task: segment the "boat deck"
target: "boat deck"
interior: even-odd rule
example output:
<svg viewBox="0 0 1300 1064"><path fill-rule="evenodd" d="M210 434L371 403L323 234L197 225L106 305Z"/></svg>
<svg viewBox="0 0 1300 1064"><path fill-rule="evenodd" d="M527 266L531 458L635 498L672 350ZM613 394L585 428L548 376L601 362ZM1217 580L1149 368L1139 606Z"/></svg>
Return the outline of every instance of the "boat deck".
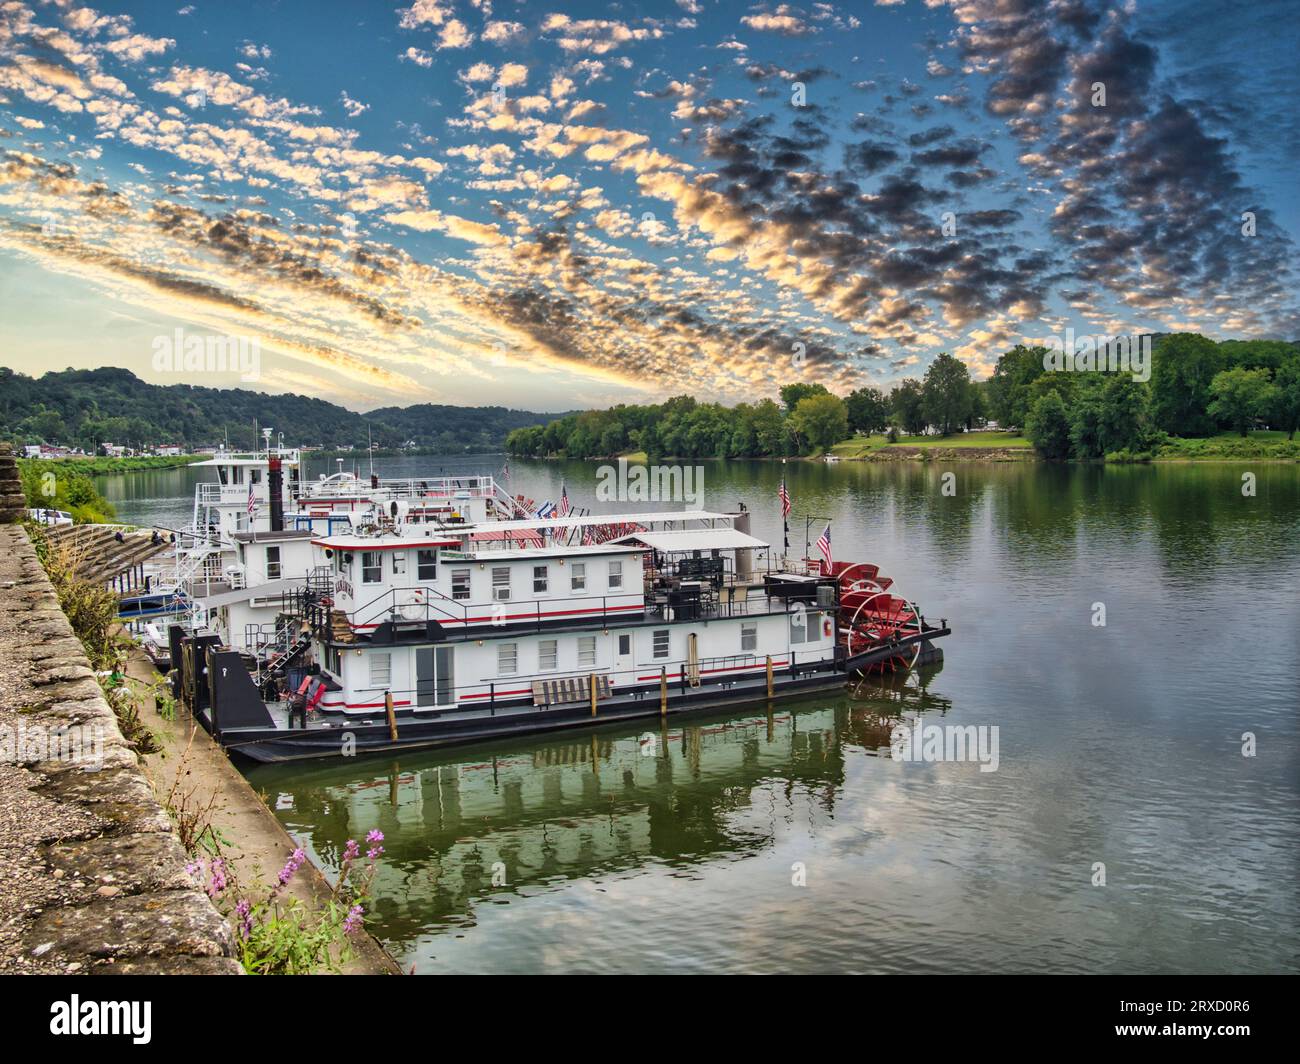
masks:
<svg viewBox="0 0 1300 1064"><path fill-rule="evenodd" d="M538 705L530 700L516 698L462 708L426 709L397 708L393 714L400 734L404 728L454 728L458 725L505 731L549 726L547 718L555 718L558 726L579 723L600 723L605 719L623 719L655 713L660 707L660 686L655 682L598 699L593 717L588 699ZM848 657L840 655L834 660L824 658L774 670L773 694L841 684L850 673L888 659L919 642L927 647L930 641L949 634L948 628L928 626L922 633ZM274 728L231 728L223 730L223 740L238 746L240 732L301 737L367 729L388 730L388 721L383 709L366 715L315 711L309 714L304 729L297 714L291 722L287 701L265 703ZM668 699L677 712L693 703L705 704L764 701L769 695L765 669L746 675L704 678L696 685L671 677L667 685ZM932 649L928 652L937 659L940 652Z"/></svg>

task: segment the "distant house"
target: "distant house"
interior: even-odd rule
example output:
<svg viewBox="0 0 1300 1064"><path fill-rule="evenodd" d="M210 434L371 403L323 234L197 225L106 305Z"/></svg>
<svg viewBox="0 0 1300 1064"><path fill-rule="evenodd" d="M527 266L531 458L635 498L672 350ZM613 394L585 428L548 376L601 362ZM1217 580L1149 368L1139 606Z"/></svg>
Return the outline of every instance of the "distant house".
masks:
<svg viewBox="0 0 1300 1064"><path fill-rule="evenodd" d="M122 445L118 445L106 442L99 444L106 456L113 457L121 457L125 455L127 448Z"/></svg>
<svg viewBox="0 0 1300 1064"><path fill-rule="evenodd" d="M171 457L183 455L185 450L179 445L172 445L158 445L155 449L156 456Z"/></svg>
<svg viewBox="0 0 1300 1064"><path fill-rule="evenodd" d="M24 445L24 454L26 458L37 458L41 457L42 449L43 445L39 444Z"/></svg>

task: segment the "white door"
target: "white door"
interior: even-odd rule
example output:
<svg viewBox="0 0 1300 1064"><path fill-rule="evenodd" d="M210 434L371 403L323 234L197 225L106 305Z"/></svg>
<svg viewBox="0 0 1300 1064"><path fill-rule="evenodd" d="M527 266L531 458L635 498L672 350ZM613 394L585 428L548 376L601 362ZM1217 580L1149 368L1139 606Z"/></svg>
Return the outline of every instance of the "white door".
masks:
<svg viewBox="0 0 1300 1064"><path fill-rule="evenodd" d="M633 686L636 682L632 649L633 645L633 637L630 632L616 633L614 635L614 663L613 670L614 674L611 678L611 682L616 689Z"/></svg>

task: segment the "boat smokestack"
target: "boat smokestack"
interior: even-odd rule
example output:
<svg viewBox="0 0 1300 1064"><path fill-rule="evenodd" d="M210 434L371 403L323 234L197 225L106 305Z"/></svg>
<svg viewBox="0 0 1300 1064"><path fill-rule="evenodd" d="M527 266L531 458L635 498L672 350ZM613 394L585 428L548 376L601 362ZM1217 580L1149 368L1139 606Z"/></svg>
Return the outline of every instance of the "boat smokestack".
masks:
<svg viewBox="0 0 1300 1064"><path fill-rule="evenodd" d="M738 582L748 582L753 580L753 548L741 548L736 550L736 578ZM742 502L740 512L734 515L733 527L737 531L749 535L751 527L750 514Z"/></svg>
<svg viewBox="0 0 1300 1064"><path fill-rule="evenodd" d="M283 481L282 460L278 457L270 457L268 461L268 489L270 505L270 529L274 532L282 531L284 527L283 488Z"/></svg>

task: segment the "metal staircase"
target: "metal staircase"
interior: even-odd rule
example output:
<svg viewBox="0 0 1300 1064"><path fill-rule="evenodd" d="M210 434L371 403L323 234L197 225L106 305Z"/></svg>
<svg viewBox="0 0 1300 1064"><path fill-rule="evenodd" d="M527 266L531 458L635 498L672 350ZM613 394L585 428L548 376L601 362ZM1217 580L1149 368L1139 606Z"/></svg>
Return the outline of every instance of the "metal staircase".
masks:
<svg viewBox="0 0 1300 1064"><path fill-rule="evenodd" d="M275 681L283 677L289 668L312 644L313 634L309 628L301 632L288 646L277 652L259 667L257 681L264 695L268 694Z"/></svg>

